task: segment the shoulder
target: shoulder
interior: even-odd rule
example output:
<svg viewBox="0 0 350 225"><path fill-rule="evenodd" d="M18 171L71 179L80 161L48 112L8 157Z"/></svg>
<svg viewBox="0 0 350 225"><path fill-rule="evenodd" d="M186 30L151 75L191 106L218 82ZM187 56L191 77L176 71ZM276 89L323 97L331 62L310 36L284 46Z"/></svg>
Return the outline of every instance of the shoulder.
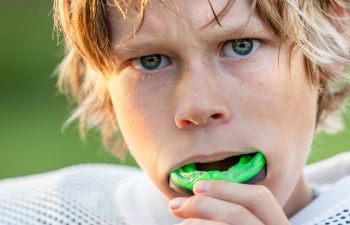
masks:
<svg viewBox="0 0 350 225"><path fill-rule="evenodd" d="M316 163L312 164L306 166L304 172L306 178L312 182L322 185L330 185L345 176L350 175L350 151L344 152L336 155L325 160L320 161Z"/></svg>
<svg viewBox="0 0 350 225"><path fill-rule="evenodd" d="M322 161L306 166L304 172L306 177L310 182L311 187L318 192L318 197L309 204L290 219L292 224L301 224L306 225L313 224L350 224L350 152L344 152Z"/></svg>
<svg viewBox="0 0 350 225"><path fill-rule="evenodd" d="M7 179L0 181L0 224L80 224L97 224L118 224L118 217L115 211L115 202L113 199L117 187L132 177L142 176L141 171L136 168L118 165L100 164L82 164L40 174L16 178Z"/></svg>
<svg viewBox="0 0 350 225"><path fill-rule="evenodd" d="M137 173L140 169L132 167L121 165L108 164L96 163L88 163L84 164L80 164L67 167L47 172L25 176L11 178L7 178L0 181L0 185L4 185L18 183L35 181L47 179L49 180L72 176L80 174L86 175L88 176L107 173L110 174L117 174L121 176L127 175L129 173Z"/></svg>
<svg viewBox="0 0 350 225"><path fill-rule="evenodd" d="M331 225L334 224L350 224L350 175L348 175L339 180L326 191L319 196L303 209L290 219L291 223L294 224L302 225L327 224Z"/></svg>

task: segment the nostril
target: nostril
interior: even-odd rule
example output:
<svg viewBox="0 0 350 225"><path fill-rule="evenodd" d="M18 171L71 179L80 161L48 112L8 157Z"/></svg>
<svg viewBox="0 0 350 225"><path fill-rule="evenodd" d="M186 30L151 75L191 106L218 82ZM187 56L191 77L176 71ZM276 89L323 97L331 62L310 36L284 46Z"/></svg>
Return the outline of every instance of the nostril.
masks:
<svg viewBox="0 0 350 225"><path fill-rule="evenodd" d="M213 114L211 117L214 119L218 119L222 117L223 116L219 113L215 113L217 114Z"/></svg>
<svg viewBox="0 0 350 225"><path fill-rule="evenodd" d="M177 127L181 129L186 128L192 127L193 126L204 125L208 123L224 123L228 122L229 116L228 118L227 113L223 113L219 112L221 113L204 113L196 115L180 116L177 115L175 118L175 123Z"/></svg>
<svg viewBox="0 0 350 225"><path fill-rule="evenodd" d="M179 123L180 127L183 127L181 128L186 127L191 124L191 122L187 120L181 120Z"/></svg>

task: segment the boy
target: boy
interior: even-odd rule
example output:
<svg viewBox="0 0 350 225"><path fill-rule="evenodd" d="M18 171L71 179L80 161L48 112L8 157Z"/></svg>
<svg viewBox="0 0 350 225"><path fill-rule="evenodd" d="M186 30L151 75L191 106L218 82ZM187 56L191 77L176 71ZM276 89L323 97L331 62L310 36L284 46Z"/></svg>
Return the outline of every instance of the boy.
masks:
<svg viewBox="0 0 350 225"><path fill-rule="evenodd" d="M154 190L140 173L127 168L80 168L81 172L71 172L55 181L74 200L69 204L84 208L89 224L170 224L176 222L183 224L279 224L290 224L288 219L311 203L318 191L310 187L302 172L309 153L315 131L331 112L335 111L349 93L350 85L344 81L339 89L332 87L332 83L349 76L343 68L350 61L349 21L348 15L350 8L348 1L338 0L304 1L300 0L272 1L267 0L205 1L154 1L109 1L87 0L75 1L55 0L56 25L63 30L67 47L67 55L59 69L59 83L61 88L71 94L78 101L78 107L70 120L80 119L82 129L96 127L100 129L106 146L120 156L124 155L113 137L119 130L131 154L158 190ZM240 156L254 154L259 151L266 157L265 175L250 185L219 181L200 181L195 184L192 195L188 195L171 186L169 179L171 171L194 162L201 171L224 170L236 163ZM71 192L78 179L84 176L89 190L82 194L80 189ZM111 182L113 188L93 185L91 179ZM56 208L59 197L55 197L51 207ZM120 182L109 181L112 176ZM74 225L78 217L68 223ZM166 200L171 200L167 211ZM100 196L88 201L93 196Z"/></svg>

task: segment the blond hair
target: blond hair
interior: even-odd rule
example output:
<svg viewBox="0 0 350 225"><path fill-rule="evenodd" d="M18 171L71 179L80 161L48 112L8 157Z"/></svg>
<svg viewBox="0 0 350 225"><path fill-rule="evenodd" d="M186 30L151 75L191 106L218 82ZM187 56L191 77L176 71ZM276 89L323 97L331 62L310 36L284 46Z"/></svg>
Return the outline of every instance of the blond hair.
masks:
<svg viewBox="0 0 350 225"><path fill-rule="evenodd" d="M124 156L125 150L120 148L120 142L115 140L118 129L110 97L104 83L105 76L115 69L112 60L114 58L112 44L110 40L109 28L108 7L115 7L127 18L127 8L134 8L139 11L139 25L142 26L143 16L147 0L104 0L54 0L54 13L55 25L58 31L63 33L66 47L66 55L58 69L58 85L61 91L69 95L77 103L77 107L69 119L68 123L79 118L81 134L87 129L96 128L101 131L104 144L110 151L118 156ZM319 90L318 108L316 126L319 127L332 112L336 112L350 93L350 80L348 70L340 71L334 69L334 65L348 65L350 61L349 19L350 9L350 3L346 0L254 0L252 9L257 10L263 20L280 39L292 41L295 47L301 49L305 56L309 72L310 83L317 86ZM215 20L219 23L223 15L234 1L228 0L226 8L217 15L214 13Z"/></svg>

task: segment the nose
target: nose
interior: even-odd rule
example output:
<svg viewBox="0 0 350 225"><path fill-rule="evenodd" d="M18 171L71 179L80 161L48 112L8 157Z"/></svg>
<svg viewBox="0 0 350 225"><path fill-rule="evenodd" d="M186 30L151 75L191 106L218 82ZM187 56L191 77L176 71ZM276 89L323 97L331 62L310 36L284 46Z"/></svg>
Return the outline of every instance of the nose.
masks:
<svg viewBox="0 0 350 225"><path fill-rule="evenodd" d="M222 84L223 83L222 79L211 72L203 68L189 71L184 75L179 83L177 94L177 101L175 119L176 126L181 129L206 125L214 125L225 124L230 120L231 114L229 108L229 103L227 94L225 89Z"/></svg>
<svg viewBox="0 0 350 225"><path fill-rule="evenodd" d="M208 107L197 105L192 105L191 107L186 110L183 111L183 113L178 113L175 118L175 122L177 127L181 129L196 126L210 124L223 124L227 122L229 117L228 118L228 113L225 109L221 108L212 107Z"/></svg>

